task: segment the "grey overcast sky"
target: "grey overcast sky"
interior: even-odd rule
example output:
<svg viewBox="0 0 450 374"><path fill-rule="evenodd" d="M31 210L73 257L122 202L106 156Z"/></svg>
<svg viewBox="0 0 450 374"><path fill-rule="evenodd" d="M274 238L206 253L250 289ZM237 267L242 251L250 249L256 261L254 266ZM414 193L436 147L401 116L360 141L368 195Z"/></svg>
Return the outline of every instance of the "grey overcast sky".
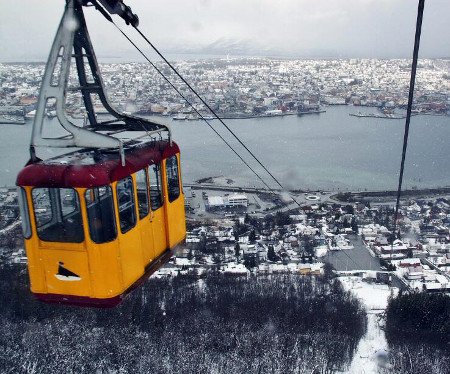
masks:
<svg viewBox="0 0 450 374"><path fill-rule="evenodd" d="M418 0L126 0L127 4L139 15L142 29L161 50L170 53L198 53L266 55L289 57L377 57L382 58L411 57ZM0 26L0 61L42 61L46 58L65 4L65 0L1 0L2 7ZM421 57L450 57L450 0L426 0L421 49ZM119 33L90 7L85 12L92 38L100 60L118 56L130 60L136 59L136 54ZM132 31L120 19L116 21L133 35Z"/></svg>

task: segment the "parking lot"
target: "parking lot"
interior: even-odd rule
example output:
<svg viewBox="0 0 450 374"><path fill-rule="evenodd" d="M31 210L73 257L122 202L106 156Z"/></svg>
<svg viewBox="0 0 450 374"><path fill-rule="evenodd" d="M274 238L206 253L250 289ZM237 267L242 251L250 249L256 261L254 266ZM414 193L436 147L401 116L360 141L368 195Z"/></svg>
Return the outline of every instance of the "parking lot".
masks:
<svg viewBox="0 0 450 374"><path fill-rule="evenodd" d="M187 215L193 218L222 218L233 215L246 213L262 217L269 213L274 213L278 211L288 211L298 208L297 201L301 206L317 204L324 202L329 202L331 193L327 192L315 193L298 193L275 191L269 193L263 190L256 190L248 189L244 190L237 188L214 186L215 187L196 185L185 186L185 197L191 208ZM236 193L243 194L248 198L248 204L247 208L227 208L211 210L207 210L208 201L208 197L217 196L225 198Z"/></svg>
<svg viewBox="0 0 450 374"><path fill-rule="evenodd" d="M347 249L336 251L329 251L324 260L332 265L338 271L365 270L380 270L379 260L371 255L370 253L364 245L360 237L352 236L349 235L348 238L355 249Z"/></svg>

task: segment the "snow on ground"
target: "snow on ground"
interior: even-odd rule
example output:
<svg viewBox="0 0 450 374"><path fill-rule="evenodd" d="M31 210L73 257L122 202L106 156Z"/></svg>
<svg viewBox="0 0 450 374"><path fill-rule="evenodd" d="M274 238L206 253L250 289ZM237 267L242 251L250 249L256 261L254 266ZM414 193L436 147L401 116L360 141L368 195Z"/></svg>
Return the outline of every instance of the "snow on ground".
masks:
<svg viewBox="0 0 450 374"><path fill-rule="evenodd" d="M349 374L378 374L379 370L378 360L378 356L387 352L387 343L385 337L384 331L381 330L379 324L379 313L368 313L368 329L366 334L359 343L357 350L350 366L347 372Z"/></svg>
<svg viewBox="0 0 450 374"><path fill-rule="evenodd" d="M17 227L17 226L21 225L21 220L17 220L10 225L6 227L5 228L0 230L0 235L5 235L10 231Z"/></svg>
<svg viewBox="0 0 450 374"><path fill-rule="evenodd" d="M368 324L366 333L359 343L358 347L352 362L347 372L349 374L378 374L379 364L386 355L388 348L384 332L380 327L381 315L387 307L388 299L391 295L394 296L398 293L398 288L363 281L361 277L349 276L339 278L345 289L351 291L363 304L366 308L368 315Z"/></svg>
<svg viewBox="0 0 450 374"><path fill-rule="evenodd" d="M351 291L366 307L368 311L383 311L386 309L389 296L394 296L398 293L398 289L384 284L369 283L362 280L362 278L354 276L339 277L344 289Z"/></svg>
<svg viewBox="0 0 450 374"><path fill-rule="evenodd" d="M319 257L324 257L327 253L328 251L328 247L326 245L322 245L314 248L316 257L321 258Z"/></svg>

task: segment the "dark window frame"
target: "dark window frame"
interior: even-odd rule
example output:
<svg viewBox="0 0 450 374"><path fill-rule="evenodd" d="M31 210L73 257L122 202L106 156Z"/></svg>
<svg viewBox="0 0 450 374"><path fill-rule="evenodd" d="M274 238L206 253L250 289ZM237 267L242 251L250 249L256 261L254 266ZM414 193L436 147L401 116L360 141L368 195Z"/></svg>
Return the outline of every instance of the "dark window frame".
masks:
<svg viewBox="0 0 450 374"><path fill-rule="evenodd" d="M31 191L31 201L33 208L33 213L36 230L39 240L46 242L71 243L75 243L79 244L84 242L85 238L84 231L84 224L81 210L80 197L77 190L75 188L67 187L33 187ZM36 208L34 191L46 189L47 190L51 213L50 220L45 221L44 223L38 224L38 213ZM76 210L75 209L69 213L64 214L62 207L61 191L62 189L70 190L74 192ZM66 235L62 236L56 236L52 237L51 226L57 226L56 231L65 231ZM66 225L70 226L74 221L69 220L77 216L77 222L71 227L66 227ZM72 236L67 237L67 233L71 233ZM56 202L55 198L59 199Z"/></svg>
<svg viewBox="0 0 450 374"><path fill-rule="evenodd" d="M101 244L108 243L114 241L117 237L117 225L115 213L114 199L113 190L110 184L109 185L94 187L90 188L86 188L84 195L85 202L86 208L86 214L88 222L89 236L92 241L97 244ZM109 207L111 212L110 214L112 218L110 222L113 235L107 236L105 240L100 240L98 239L100 235L98 234L97 229L93 227L93 221L99 217L91 217L90 213L90 209L95 205L101 204L102 199L100 198L106 194L100 195L100 188L105 188L109 190L109 194L108 198L102 200L110 199ZM94 194L94 202L88 203L87 196L92 191ZM98 216L101 211L102 207L100 205L97 211ZM105 223L103 219L101 219L101 224L104 225ZM97 230L94 235L94 229Z"/></svg>
<svg viewBox="0 0 450 374"><path fill-rule="evenodd" d="M171 203L178 199L181 194L180 175L180 171L178 159L177 155L173 155L165 160L165 164L166 168L165 169L167 182L168 200ZM173 166L168 164L174 160L175 160L176 169L176 173L173 174L176 175L176 179L172 177L169 180L169 172ZM175 183L172 181L176 181Z"/></svg>
<svg viewBox="0 0 450 374"><path fill-rule="evenodd" d="M149 172L150 202L150 208L153 212L159 209L164 206L164 194L163 185L162 170L161 163L156 164L152 164L148 166L152 168L151 174ZM157 171L156 180L157 181L156 185L158 188L158 196L154 196L154 189L152 189L152 181L155 176L154 169L155 167ZM159 195L159 205L152 204Z"/></svg>
<svg viewBox="0 0 450 374"><path fill-rule="evenodd" d="M25 239L30 239L32 235L31 219L26 190L22 187L18 185L17 189L19 208L21 218L22 226L22 234Z"/></svg>
<svg viewBox="0 0 450 374"><path fill-rule="evenodd" d="M54 218L54 212L51 205L50 196L50 188L48 187L33 187L31 191L31 199L35 221L36 229L37 229L42 226L46 225L52 222ZM48 193L48 197L50 206L51 214L50 218L44 222L39 222L38 218L38 214L35 201L35 191L39 190L43 190L41 189L46 189Z"/></svg>
<svg viewBox="0 0 450 374"><path fill-rule="evenodd" d="M126 177L121 179L116 182L116 195L117 209L119 218L119 222L120 232L123 234L127 233L135 227L137 223L136 204L134 193L134 184L133 179L130 175ZM121 205L119 193L119 183L125 182L128 178L130 182L128 187L131 187L131 192L130 196L131 198L130 205L121 210ZM130 217L132 217L131 224L123 228L122 221L123 223L121 213L129 210L131 213Z"/></svg>
<svg viewBox="0 0 450 374"><path fill-rule="evenodd" d="M136 191L137 195L137 199L138 215L140 220L141 220L148 216L150 212L150 186L149 181L148 168L146 167L137 171L135 174ZM139 172L144 172L145 176L145 181L146 187L145 191L146 195L146 210L142 210L141 208L141 204L138 185L137 177Z"/></svg>

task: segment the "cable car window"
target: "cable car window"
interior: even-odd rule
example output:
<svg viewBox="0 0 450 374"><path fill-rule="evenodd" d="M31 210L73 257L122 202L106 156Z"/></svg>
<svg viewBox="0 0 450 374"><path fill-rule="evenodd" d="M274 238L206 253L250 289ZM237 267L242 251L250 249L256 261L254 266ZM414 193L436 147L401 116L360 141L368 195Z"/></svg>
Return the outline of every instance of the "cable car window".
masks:
<svg viewBox="0 0 450 374"><path fill-rule="evenodd" d="M18 199L19 205L20 215L22 219L22 230L24 238L29 239L31 236L31 228L29 212L26 194L25 190L21 187L18 187Z"/></svg>
<svg viewBox="0 0 450 374"><path fill-rule="evenodd" d="M135 226L136 222L135 206L133 186L132 179L131 177L127 177L117 182L117 196L119 212L119 216L121 232L125 233Z"/></svg>
<svg viewBox="0 0 450 374"><path fill-rule="evenodd" d="M32 196L38 235L40 239L44 241L61 242L74 242L79 243L84 240L84 236L78 195L74 189L68 188L34 188L32 191Z"/></svg>
<svg viewBox="0 0 450 374"><path fill-rule="evenodd" d="M87 189L85 194L85 198L88 216L90 236L93 242L99 244L111 241L115 239L117 235L116 226L114 216L114 207L113 203L112 190L110 186L104 186L102 187Z"/></svg>
<svg viewBox="0 0 450 374"><path fill-rule="evenodd" d="M149 165L150 181L150 195L151 207L153 211L159 209L163 204L161 177L161 172L160 165Z"/></svg>
<svg viewBox="0 0 450 374"><path fill-rule="evenodd" d="M166 160L166 170L168 185L168 193L169 203L175 200L179 197L180 193L179 177L178 170L178 162L176 156L172 156Z"/></svg>
<svg viewBox="0 0 450 374"><path fill-rule="evenodd" d="M61 205L61 211L64 218L77 210L79 210L79 206L76 192L72 189L59 189Z"/></svg>
<svg viewBox="0 0 450 374"><path fill-rule="evenodd" d="M148 182L147 173L146 169L141 169L136 174L136 184L138 201L139 217L141 219L148 215L149 211L149 205L148 186Z"/></svg>
<svg viewBox="0 0 450 374"><path fill-rule="evenodd" d="M52 220L52 216L53 214L50 199L49 189L45 188L34 188L32 191L33 204L36 221L36 224L38 228L50 223Z"/></svg>

